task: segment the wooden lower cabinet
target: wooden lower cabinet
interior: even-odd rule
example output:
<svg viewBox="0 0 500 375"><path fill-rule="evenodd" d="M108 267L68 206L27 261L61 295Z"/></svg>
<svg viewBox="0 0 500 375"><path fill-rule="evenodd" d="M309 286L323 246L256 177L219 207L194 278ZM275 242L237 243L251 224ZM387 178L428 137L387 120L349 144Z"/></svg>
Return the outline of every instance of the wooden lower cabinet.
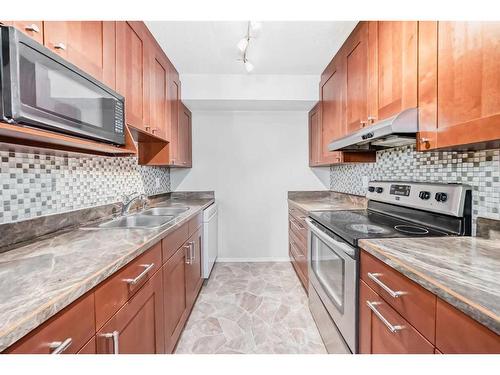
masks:
<svg viewBox="0 0 500 375"><path fill-rule="evenodd" d="M158 272L148 280L134 296L96 333L97 341L97 354L157 354L164 353L164 338L163 303L162 276L162 272Z"/></svg>
<svg viewBox="0 0 500 375"><path fill-rule="evenodd" d="M187 260L188 246L182 245L176 252L164 265L162 269L163 277L164 308L165 336L165 351L169 353L173 352L178 339L181 333L188 316L188 307L186 295L186 267L185 265Z"/></svg>
<svg viewBox="0 0 500 375"><path fill-rule="evenodd" d="M190 238L188 241L188 258L186 264L186 298L188 307L190 310L194 303L203 283L201 264L202 229L201 226Z"/></svg>
<svg viewBox="0 0 500 375"><path fill-rule="evenodd" d="M359 306L359 350L361 354L434 354L434 346L429 342L412 326L391 307L376 293L362 281L360 281ZM368 303L372 304L378 313L378 316L368 305ZM388 326L389 324L398 329L393 332Z"/></svg>
<svg viewBox="0 0 500 375"><path fill-rule="evenodd" d="M75 354L97 354L96 347L96 336L94 336Z"/></svg>
<svg viewBox="0 0 500 375"><path fill-rule="evenodd" d="M297 208L289 208L289 215L288 225L289 229L289 253L290 261L297 274L298 277L306 291L308 294L308 285L309 281L308 274L307 243L307 226L305 220L307 214Z"/></svg>

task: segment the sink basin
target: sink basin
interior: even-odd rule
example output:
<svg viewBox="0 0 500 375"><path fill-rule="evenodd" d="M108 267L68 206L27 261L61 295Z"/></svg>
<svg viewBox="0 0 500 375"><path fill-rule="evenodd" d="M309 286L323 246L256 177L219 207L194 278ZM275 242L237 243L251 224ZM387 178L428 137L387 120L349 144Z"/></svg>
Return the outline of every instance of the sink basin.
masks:
<svg viewBox="0 0 500 375"><path fill-rule="evenodd" d="M148 228L150 229L159 227L166 224L174 219L174 216L171 215L167 216L157 216L145 215L139 214L141 215L133 215L120 217L116 219L103 223L98 226L100 228Z"/></svg>
<svg viewBox="0 0 500 375"><path fill-rule="evenodd" d="M141 215L156 216L177 216L182 213L190 209L187 207L157 207L155 208L151 208L141 212Z"/></svg>

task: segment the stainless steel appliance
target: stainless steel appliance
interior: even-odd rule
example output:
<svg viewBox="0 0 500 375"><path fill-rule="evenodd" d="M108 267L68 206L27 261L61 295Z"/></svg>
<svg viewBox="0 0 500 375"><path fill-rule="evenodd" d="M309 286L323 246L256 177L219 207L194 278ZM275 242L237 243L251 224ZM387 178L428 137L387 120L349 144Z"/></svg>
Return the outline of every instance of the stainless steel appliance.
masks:
<svg viewBox="0 0 500 375"><path fill-rule="evenodd" d="M392 117L380 121L370 126L364 127L357 131L342 138L332 141L327 148L331 151L338 150L360 151L375 150L413 144L416 142L416 134L418 130L418 112L417 108L409 108L399 113Z"/></svg>
<svg viewBox="0 0 500 375"><path fill-rule="evenodd" d="M41 128L119 145L124 144L124 98L114 91L40 44L12 27L0 26L0 120L7 122Z"/></svg>
<svg viewBox="0 0 500 375"><path fill-rule="evenodd" d="M388 181L371 181L368 186L368 205L366 210L319 211L311 213L306 220L308 227L309 306L313 316L329 353L357 353L357 325L359 253L358 240L365 238L383 238L464 235L471 235L471 215L472 193L470 186L455 184L441 184Z"/></svg>

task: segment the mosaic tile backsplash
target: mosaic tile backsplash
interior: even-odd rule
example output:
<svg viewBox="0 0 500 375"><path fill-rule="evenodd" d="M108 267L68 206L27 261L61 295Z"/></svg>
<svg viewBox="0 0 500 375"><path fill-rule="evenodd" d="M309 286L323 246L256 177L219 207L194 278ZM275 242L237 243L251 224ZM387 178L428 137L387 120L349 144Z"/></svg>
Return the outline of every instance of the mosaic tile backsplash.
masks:
<svg viewBox="0 0 500 375"><path fill-rule="evenodd" d="M500 220L500 149L469 152L443 151L425 152L416 152L414 146L407 146L377 152L377 163L333 165L330 170L330 190L366 196L366 188L363 184L364 175L369 180L403 180L463 183L473 186L473 218L480 216Z"/></svg>
<svg viewBox="0 0 500 375"><path fill-rule="evenodd" d="M27 153L17 152L13 150L0 150L0 223L6 223L51 214L116 202L121 200L122 194L129 194L135 191L149 195L170 192L170 173L169 168L161 167L146 167L137 165L137 157L116 157L86 156L82 157L56 156L41 152Z"/></svg>

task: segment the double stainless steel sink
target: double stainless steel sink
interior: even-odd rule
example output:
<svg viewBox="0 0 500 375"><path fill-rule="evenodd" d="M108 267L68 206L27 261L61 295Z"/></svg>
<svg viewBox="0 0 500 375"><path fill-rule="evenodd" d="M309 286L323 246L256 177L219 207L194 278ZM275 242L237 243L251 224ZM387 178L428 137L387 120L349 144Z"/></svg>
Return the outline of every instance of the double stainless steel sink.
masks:
<svg viewBox="0 0 500 375"><path fill-rule="evenodd" d="M121 216L112 220L97 225L98 228L145 228L152 229L160 227L167 224L172 221L178 216L190 209L187 207L155 207L131 215Z"/></svg>

